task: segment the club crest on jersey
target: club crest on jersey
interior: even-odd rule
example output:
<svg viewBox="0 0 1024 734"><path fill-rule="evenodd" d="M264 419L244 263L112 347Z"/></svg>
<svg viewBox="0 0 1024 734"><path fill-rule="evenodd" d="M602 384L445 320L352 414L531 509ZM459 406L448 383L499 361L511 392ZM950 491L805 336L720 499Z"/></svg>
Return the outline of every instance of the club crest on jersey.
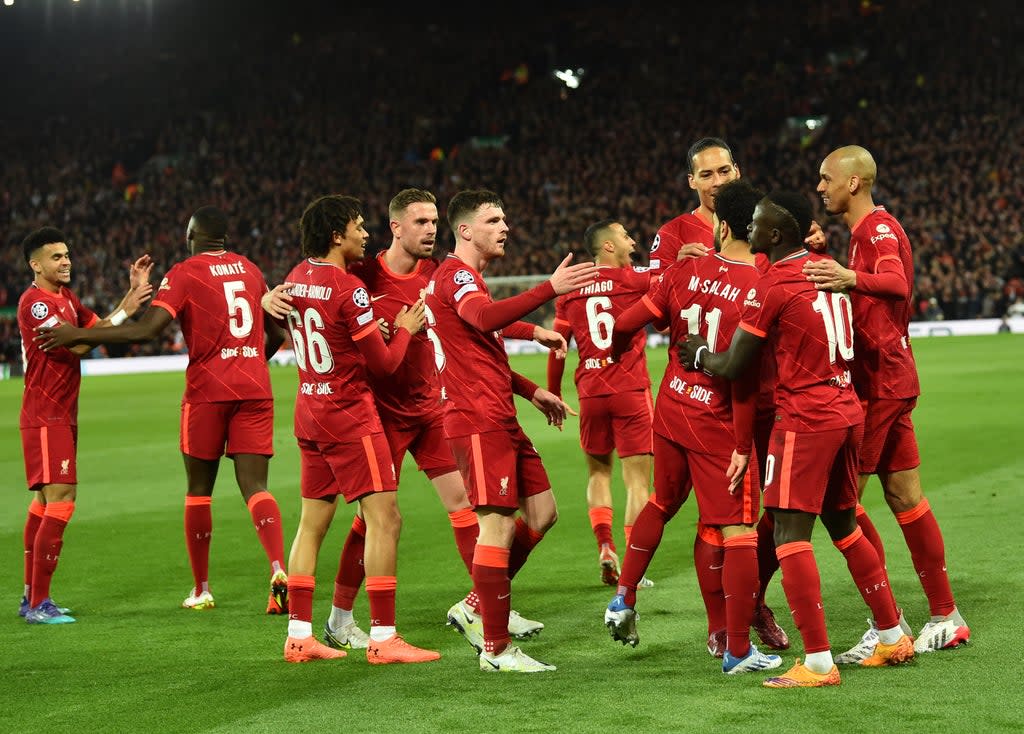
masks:
<svg viewBox="0 0 1024 734"><path fill-rule="evenodd" d="M876 227L876 231L880 233L887 233L891 232L891 228L887 224L883 223L879 223Z"/></svg>
<svg viewBox="0 0 1024 734"><path fill-rule="evenodd" d="M38 300L31 305L31 315L38 320L44 319L49 313L49 309L46 303Z"/></svg>
<svg viewBox="0 0 1024 734"><path fill-rule="evenodd" d="M352 295L353 301L358 308L367 308L370 304L370 298L365 288L360 287L354 290Z"/></svg>
<svg viewBox="0 0 1024 734"><path fill-rule="evenodd" d="M474 275L467 270L463 269L456 272L454 276L454 282L458 285L464 285L475 282Z"/></svg>

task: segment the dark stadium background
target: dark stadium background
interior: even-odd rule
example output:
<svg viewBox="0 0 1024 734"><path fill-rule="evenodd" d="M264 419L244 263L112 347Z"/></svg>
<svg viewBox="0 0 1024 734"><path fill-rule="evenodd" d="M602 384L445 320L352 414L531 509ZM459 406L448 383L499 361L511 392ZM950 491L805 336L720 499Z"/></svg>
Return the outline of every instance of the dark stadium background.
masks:
<svg viewBox="0 0 1024 734"><path fill-rule="evenodd" d="M352 7L344 3L159 0L17 0L0 8L0 170L0 360L21 362L13 308L30 279L18 244L29 230L48 223L65 230L74 256L73 287L86 303L105 313L120 296L129 259L149 251L157 261L155 279L184 254L183 233L190 212L208 202L224 207L232 217L231 245L257 261L273 285L299 258L295 225L305 203L323 192L345 192L363 199L374 248L388 244L386 203L401 187L416 186L434 190L441 206L461 187L489 187L502 194L513 233L508 255L491 276L549 272L567 252L578 251L585 225L606 215L621 218L645 250L659 225L697 203L686 182L685 149L704 134L729 140L743 173L763 188L792 187L808 192L838 258L845 250L845 227L825 216L813 191L821 158L836 145L858 142L873 151L880 169L876 198L900 218L915 245L917 319L1002 317L1024 293L1021 221L1024 59L1021 19L1013 3L859 2L720 2L713 5L554 2L448 7L444 5ZM134 355L176 349L171 332L162 343L131 348ZM554 71L578 74L579 86L571 89Z"/></svg>

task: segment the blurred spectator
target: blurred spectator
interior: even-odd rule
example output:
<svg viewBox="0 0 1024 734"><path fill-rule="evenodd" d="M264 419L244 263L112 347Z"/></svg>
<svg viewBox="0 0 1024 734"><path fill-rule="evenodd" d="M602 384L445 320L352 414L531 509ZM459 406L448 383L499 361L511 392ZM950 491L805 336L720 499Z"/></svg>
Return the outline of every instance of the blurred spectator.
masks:
<svg viewBox="0 0 1024 734"><path fill-rule="evenodd" d="M443 215L437 241L450 245L443 205L461 188L486 187L501 191L513 216L507 255L487 276L549 273L568 252L579 252L586 224L604 216L620 219L643 248L649 246L660 223L696 205L683 160L688 143L707 134L727 138L745 175L763 188L795 188L809 193L835 254L846 252L846 229L826 218L814 193L818 162L835 146L858 141L871 149L883 172L875 197L901 219L915 250L917 319L997 317L1024 294L1024 180L1017 173L1024 164L1024 67L1016 49L1024 17L1009 0L978 0L968 14L939 12L925 0L870 5L847 0L819 5L783 0L769 6L749 0L728 0L720 11L743 21L731 24L727 53L716 35L685 33L692 16L686 5L667 6L549 3L543 13L521 13L492 28L456 16L429 26L382 23L375 9L329 3L298 18L287 4L255 4L244 20L212 3L153 4L153 22L131 4L109 9L111 23L62 27L63 10L55 6L47 25L0 28L0 57L17 54L17 72L0 77L4 98L19 101L0 110L0 307L23 289L24 269L17 243L33 227L54 223L69 235L75 291L97 312L114 306L117 274L142 250L157 260L155 279L185 252L179 225L200 204L217 204L236 225L231 245L261 266L268 282L279 282L299 256L296 224L304 202L327 192L346 192L362 198L373 251L388 242L387 202L394 191L413 185L435 192ZM829 117L814 135L789 135L789 117ZM0 321L0 353L6 361L20 357L17 335ZM203 12L185 45L171 15ZM578 87L571 88L551 72L581 68ZM130 353L174 351L174 339L166 338ZM760 36L768 23L779 36L765 45Z"/></svg>

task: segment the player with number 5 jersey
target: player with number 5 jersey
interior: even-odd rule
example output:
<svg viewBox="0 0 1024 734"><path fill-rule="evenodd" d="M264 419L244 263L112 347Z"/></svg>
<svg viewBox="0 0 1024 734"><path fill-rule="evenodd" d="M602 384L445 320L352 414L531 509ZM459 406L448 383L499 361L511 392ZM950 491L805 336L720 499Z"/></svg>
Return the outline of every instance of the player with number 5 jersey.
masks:
<svg viewBox="0 0 1024 734"><path fill-rule="evenodd" d="M194 584L181 606L193 610L211 610L216 604L209 585L209 556L213 529L211 503L221 455L234 459L236 480L270 565L270 593L266 610L269 615L287 613L287 575L284 567L281 516L277 502L267 488L268 464L273 452L273 405L267 361L284 340L280 328L263 317L259 299L268 289L259 268L244 255L226 250L228 219L217 207L205 206L194 211L184 236L191 256L171 267L161 282L153 302L141 320L81 335L75 342L87 344L140 343L157 338L173 318L179 322L189 355L181 410L180 442L187 478L184 518L186 542Z"/></svg>

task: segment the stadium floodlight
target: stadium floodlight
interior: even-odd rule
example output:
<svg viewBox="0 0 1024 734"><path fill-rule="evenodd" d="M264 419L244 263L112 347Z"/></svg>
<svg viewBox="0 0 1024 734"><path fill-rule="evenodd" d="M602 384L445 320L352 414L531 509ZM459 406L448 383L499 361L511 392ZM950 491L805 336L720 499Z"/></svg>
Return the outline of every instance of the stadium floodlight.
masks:
<svg viewBox="0 0 1024 734"><path fill-rule="evenodd" d="M560 70L556 69L553 73L554 77L562 81L569 89L575 89L579 87L582 76L586 72L581 68L571 69Z"/></svg>
<svg viewBox="0 0 1024 734"><path fill-rule="evenodd" d="M4 4L4 5L9 7L14 5L14 0L3 0Z"/></svg>

